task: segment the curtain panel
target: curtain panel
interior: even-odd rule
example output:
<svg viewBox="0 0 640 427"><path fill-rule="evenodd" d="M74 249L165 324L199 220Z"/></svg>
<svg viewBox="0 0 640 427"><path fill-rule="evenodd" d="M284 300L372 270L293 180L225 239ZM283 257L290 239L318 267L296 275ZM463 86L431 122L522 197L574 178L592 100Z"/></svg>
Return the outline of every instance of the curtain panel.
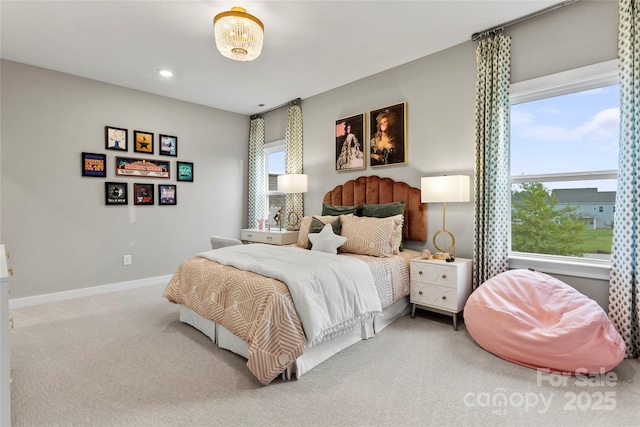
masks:
<svg viewBox="0 0 640 427"><path fill-rule="evenodd" d="M640 257L640 67L640 0L619 0L619 24L618 45L620 84L620 140L618 181L615 205L609 300L609 316L627 345L626 356L630 358L640 357L640 309L638 305Z"/></svg>
<svg viewBox="0 0 640 427"><path fill-rule="evenodd" d="M265 122L262 117L251 118L250 127L249 142L248 177L249 188L248 189L248 203L247 228L256 228L258 219L263 218L265 213L265 191L266 185L265 181L264 158Z"/></svg>
<svg viewBox="0 0 640 427"><path fill-rule="evenodd" d="M288 108L288 117L285 135L285 170L286 174L303 174L303 130L302 111L300 105L296 103ZM286 195L286 212L296 212L300 219L303 217L304 205L303 193L294 193Z"/></svg>
<svg viewBox="0 0 640 427"><path fill-rule="evenodd" d="M474 184L475 190L474 217L473 290L488 279L508 269L510 201L511 195L509 177L509 129L510 107L509 95L510 81L510 61L511 41L510 37L499 34L491 38L480 40L476 52L477 75L476 94L476 159Z"/></svg>

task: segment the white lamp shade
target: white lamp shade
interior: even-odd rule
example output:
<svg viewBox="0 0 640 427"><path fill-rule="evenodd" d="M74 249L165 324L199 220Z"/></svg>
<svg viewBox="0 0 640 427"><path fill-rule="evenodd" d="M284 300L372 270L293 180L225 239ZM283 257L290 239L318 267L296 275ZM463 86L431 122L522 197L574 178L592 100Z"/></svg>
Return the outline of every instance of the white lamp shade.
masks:
<svg viewBox="0 0 640 427"><path fill-rule="evenodd" d="M459 202L468 202L470 199L470 181L469 176L461 175L426 177L421 178L421 202L426 203Z"/></svg>
<svg viewBox="0 0 640 427"><path fill-rule="evenodd" d="M284 175L279 175L277 178L277 187L279 192L288 193L305 193L308 191L307 182L307 174L286 174Z"/></svg>

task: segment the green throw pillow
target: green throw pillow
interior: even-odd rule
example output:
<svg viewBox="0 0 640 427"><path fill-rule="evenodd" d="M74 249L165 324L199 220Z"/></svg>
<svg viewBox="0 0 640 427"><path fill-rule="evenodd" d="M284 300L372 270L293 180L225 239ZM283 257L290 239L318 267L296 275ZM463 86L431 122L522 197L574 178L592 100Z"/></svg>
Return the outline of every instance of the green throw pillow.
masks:
<svg viewBox="0 0 640 427"><path fill-rule="evenodd" d="M335 216L351 214L357 215L358 210L360 206L336 206L329 204L323 203L322 216L329 216L327 215Z"/></svg>
<svg viewBox="0 0 640 427"><path fill-rule="evenodd" d="M316 217L312 217L311 223L309 227L309 234L315 233L319 233L323 228L326 224L317 218ZM334 221L330 222L334 234L339 236L341 231L341 223L340 218L336 218ZM307 245L307 249L311 249L312 245L310 239Z"/></svg>
<svg viewBox="0 0 640 427"><path fill-rule="evenodd" d="M384 204L363 204L362 211L362 216L367 217L386 218L392 216L400 214L404 215L405 207L405 201L400 201ZM399 250L403 251L403 242L401 239ZM405 225L403 221L402 238L404 238L404 229Z"/></svg>

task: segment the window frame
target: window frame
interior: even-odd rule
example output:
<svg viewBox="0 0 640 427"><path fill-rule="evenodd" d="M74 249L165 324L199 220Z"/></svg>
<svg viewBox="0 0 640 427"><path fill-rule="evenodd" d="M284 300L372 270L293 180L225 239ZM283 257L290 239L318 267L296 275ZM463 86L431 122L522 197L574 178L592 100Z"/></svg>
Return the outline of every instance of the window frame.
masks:
<svg viewBox="0 0 640 427"><path fill-rule="evenodd" d="M616 59L609 61L562 72L525 81L511 84L510 89L510 107L521 103L583 91L616 84L620 82L618 69L619 61ZM579 277L609 280L610 276L611 262L607 260L540 254L525 253L512 251L510 246L508 255L509 263L509 268L531 268L553 274L558 274ZM536 181L567 181L605 179L617 178L617 169L604 171L517 176L510 176L510 184ZM511 230L509 225L509 238L511 241Z"/></svg>

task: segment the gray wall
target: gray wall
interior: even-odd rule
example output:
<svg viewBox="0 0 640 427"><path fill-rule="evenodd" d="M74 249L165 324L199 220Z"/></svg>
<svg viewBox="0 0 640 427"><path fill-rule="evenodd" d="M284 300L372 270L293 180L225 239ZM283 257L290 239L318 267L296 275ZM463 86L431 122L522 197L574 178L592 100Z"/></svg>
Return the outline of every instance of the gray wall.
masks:
<svg viewBox="0 0 640 427"><path fill-rule="evenodd" d="M419 187L421 176L464 173L472 176L475 165L475 50L477 43L470 41L452 48L305 100L302 105L304 116L304 170L309 176L309 192L305 194L305 214L319 213L325 192L348 179L363 175L387 176ZM513 83L574 68L615 59L617 55L617 1L584 1L510 28L505 32L512 37L512 79ZM333 125L336 119L394 104L402 101L408 102L408 165L377 168L347 172L335 172L333 145ZM449 203L447 207L446 226L455 234L458 257L472 257L473 223L473 203ZM428 207L426 247L433 250L432 235L442 224L442 204L435 204ZM607 282L586 280L584 292L606 307L606 301L601 298L601 289L607 289Z"/></svg>
<svg viewBox="0 0 640 427"><path fill-rule="evenodd" d="M208 247L208 235L216 233L237 237L246 220L246 166L249 117L242 116L13 63L2 62L2 136L1 239L12 253L12 263L16 274L12 279L12 297L27 296L170 274L182 260ZM309 192L305 194L305 214L319 214L324 193L344 181L363 175L387 176L419 187L421 176L462 173L472 176L475 162L475 42L470 42L303 100L304 142L304 172L309 174ZM103 127L109 125L178 135L180 160L195 161L195 184L179 183L177 207L104 207L103 179L80 178L80 151L103 152ZM512 37L512 83L617 58L617 1L606 1L584 1L506 30ZM403 101L408 102L408 165L336 173L335 169L334 120ZM452 203L447 206L447 226L456 236L459 257L472 257L473 203ZM265 115L267 142L284 138L286 108ZM442 219L442 205L428 207L427 248ZM606 290L606 283L590 280L583 292ZM122 267L122 254L133 254L133 266Z"/></svg>
<svg viewBox="0 0 640 427"><path fill-rule="evenodd" d="M210 247L208 237L213 233L237 238L246 216L246 196L248 117L8 61L1 61L2 122L1 135L1 240L11 255L10 262L15 273L11 280L12 299L172 274L183 260ZM104 125L127 128L129 132L129 149L126 156L171 160L172 176L169 180L114 177L115 155L126 154L105 149ZM163 183L175 183L175 159L194 162L194 183L177 182L177 206L134 206L131 197L134 182L151 183L157 185ZM107 178L81 177L81 155L83 151L107 154ZM104 206L104 181L128 182L129 206ZM133 129L154 132L156 145L153 156L133 152ZM178 158L159 156L157 144L158 132L178 136ZM132 254L132 266L122 266L123 254Z"/></svg>

